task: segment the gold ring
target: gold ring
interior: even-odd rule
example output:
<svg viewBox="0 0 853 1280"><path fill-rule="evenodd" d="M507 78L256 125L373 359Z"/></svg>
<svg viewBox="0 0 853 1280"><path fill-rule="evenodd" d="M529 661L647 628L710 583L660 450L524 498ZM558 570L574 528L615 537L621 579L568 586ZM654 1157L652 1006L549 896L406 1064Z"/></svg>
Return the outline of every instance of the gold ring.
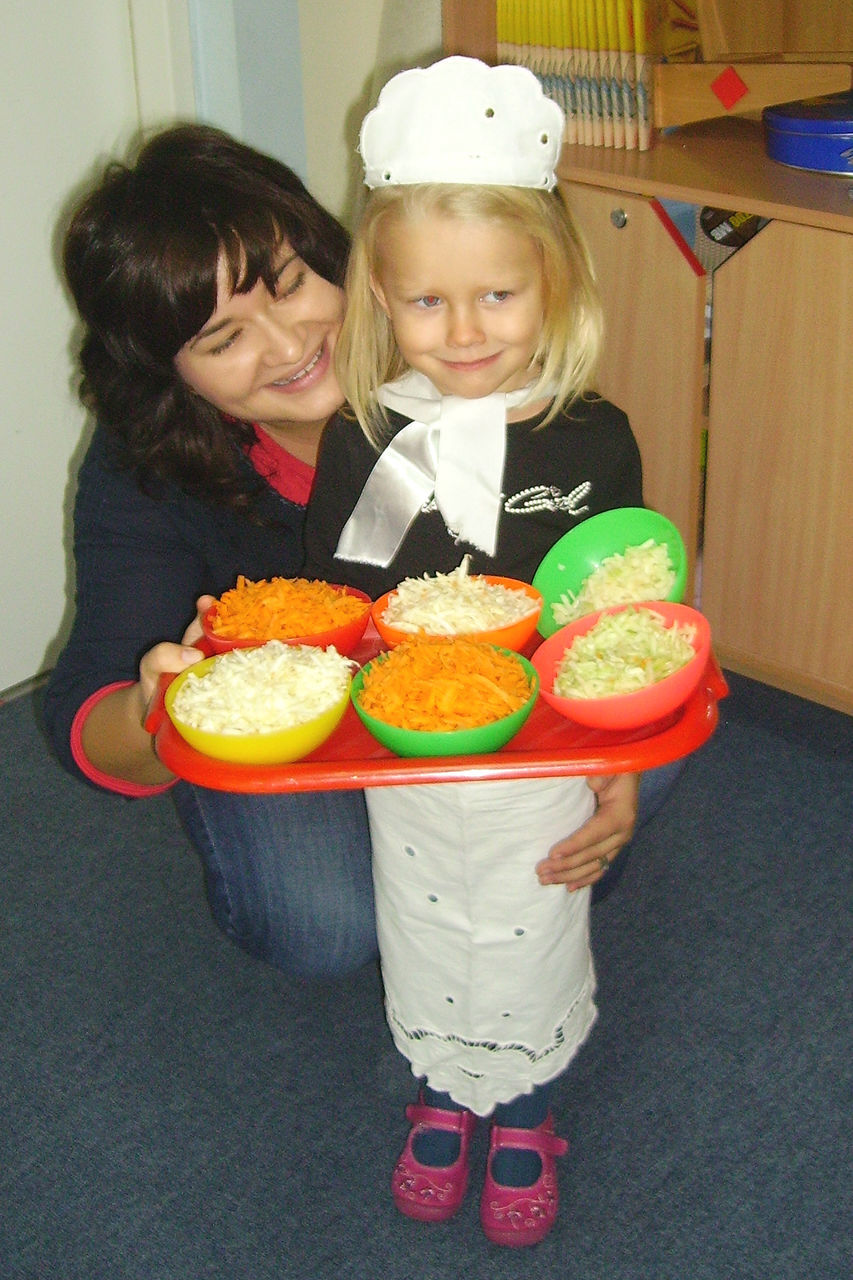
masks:
<svg viewBox="0 0 853 1280"><path fill-rule="evenodd" d="M601 871L603 872L607 871L610 867L610 860L605 856L599 856L598 860Z"/></svg>

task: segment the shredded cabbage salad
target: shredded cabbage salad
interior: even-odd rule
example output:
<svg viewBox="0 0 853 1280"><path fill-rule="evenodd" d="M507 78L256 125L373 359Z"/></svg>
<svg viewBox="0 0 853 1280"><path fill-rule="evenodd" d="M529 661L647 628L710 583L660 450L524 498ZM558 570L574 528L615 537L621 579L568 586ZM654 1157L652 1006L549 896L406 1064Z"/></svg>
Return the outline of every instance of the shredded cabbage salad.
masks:
<svg viewBox="0 0 853 1280"><path fill-rule="evenodd" d="M257 648L235 649L218 656L208 672L198 675L191 670L176 694L173 705L174 715L190 727L209 732L240 734L271 732L304 724L325 712L347 694L353 664L332 646L325 649L273 640Z"/></svg>
<svg viewBox="0 0 853 1280"><path fill-rule="evenodd" d="M583 635L576 638L557 666L553 689L560 696L578 698L598 698L637 691L658 682L684 666L694 657L695 626L678 622L668 625L663 617L653 610L644 608L626 608L616 613L604 615Z"/></svg>
<svg viewBox="0 0 853 1280"><path fill-rule="evenodd" d="M486 582L483 577L468 575L469 556L460 565L449 574L437 574L433 577L409 578L400 583L392 595L382 616L384 622L404 632L437 635L469 634L509 625L535 612L539 605L523 590Z"/></svg>
<svg viewBox="0 0 853 1280"><path fill-rule="evenodd" d="M627 547L623 553L615 553L604 558L594 571L585 579L576 595L570 591L562 595L552 606L553 620L562 625L602 608L648 600L661 600L666 598L675 580L675 571L671 563L666 545L650 538L640 545Z"/></svg>

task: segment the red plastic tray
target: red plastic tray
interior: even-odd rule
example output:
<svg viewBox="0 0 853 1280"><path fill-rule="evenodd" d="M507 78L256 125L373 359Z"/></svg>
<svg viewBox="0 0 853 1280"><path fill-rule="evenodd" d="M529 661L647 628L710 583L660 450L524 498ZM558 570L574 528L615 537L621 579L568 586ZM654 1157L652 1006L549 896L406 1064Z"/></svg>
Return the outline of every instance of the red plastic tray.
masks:
<svg viewBox="0 0 853 1280"><path fill-rule="evenodd" d="M146 722L161 761L181 779L216 790L250 793L268 793L322 790L358 789L370 786L554 776L570 774L586 775L637 772L671 762L692 753L710 737L718 722L718 701L728 693L728 686L713 654L698 687L686 704L672 716L628 735L586 729L562 717L540 698L524 727L504 749L489 755L413 759L397 757L372 738L351 706L333 735L310 756L292 764L253 766L221 762L196 751L178 734L165 711L162 696L171 678L162 677L160 690ZM363 664L378 652L375 633L367 636L356 660Z"/></svg>

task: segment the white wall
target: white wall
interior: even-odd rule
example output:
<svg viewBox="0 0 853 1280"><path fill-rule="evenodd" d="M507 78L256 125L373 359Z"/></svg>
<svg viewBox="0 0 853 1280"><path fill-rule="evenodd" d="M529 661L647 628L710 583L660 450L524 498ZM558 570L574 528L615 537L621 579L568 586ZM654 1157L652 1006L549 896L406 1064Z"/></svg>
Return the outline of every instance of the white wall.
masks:
<svg viewBox="0 0 853 1280"><path fill-rule="evenodd" d="M360 120L388 73L436 54L440 43L440 0L121 0L0 0L0 78L4 108L0 116L0 259L4 289L0 325L5 412L0 441L1 510L0 531L0 692L26 681L52 665L66 636L72 612L71 509L77 468L88 440L89 426L75 394L74 316L61 288L55 240L60 213L109 157L123 152L139 126L157 126L199 114L289 162L333 212L348 220L361 184L354 151Z"/></svg>
<svg viewBox="0 0 853 1280"><path fill-rule="evenodd" d="M403 67L434 60L441 48L441 0L298 0L308 170L307 184L318 198L347 223L351 222L362 192L361 170L356 151L359 126L366 111L372 106L383 82L392 74Z"/></svg>
<svg viewBox="0 0 853 1280"><path fill-rule="evenodd" d="M188 0L198 117L223 128L256 147L287 163L307 182L307 172L299 27L298 0Z"/></svg>
<svg viewBox="0 0 853 1280"><path fill-rule="evenodd" d="M178 27L169 0L148 0L119 4L112 0L77 0L61 5L52 0L0 0L0 78L4 105L0 118L0 254L2 258L3 301L0 311L4 412L0 457L3 491L0 537L0 689L7 689L53 664L68 618L68 512L70 481L80 449L84 420L73 385L69 346L73 317L59 282L54 241L57 219L70 193L96 161L126 144L145 111L154 117L174 104L167 90L173 71L171 49L164 54L163 35L174 36Z"/></svg>

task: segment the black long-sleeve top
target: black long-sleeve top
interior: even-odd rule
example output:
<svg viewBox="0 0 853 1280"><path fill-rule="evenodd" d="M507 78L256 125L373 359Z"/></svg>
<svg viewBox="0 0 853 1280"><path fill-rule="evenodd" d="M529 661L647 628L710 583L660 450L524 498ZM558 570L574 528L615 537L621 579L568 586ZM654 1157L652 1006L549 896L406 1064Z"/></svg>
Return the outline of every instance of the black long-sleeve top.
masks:
<svg viewBox="0 0 853 1280"><path fill-rule="evenodd" d="M493 558L453 536L434 504L427 504L415 519L393 561L385 568L337 559L334 555L339 536L379 455L356 423L340 414L331 421L324 434L305 525L306 575L355 586L376 598L406 578L453 571L466 553L471 555L470 572L506 575L529 582L549 548L565 533L586 518L612 508L643 505L641 455L625 414L605 399L578 400L546 427L536 430L544 415L508 426L502 503L496 552ZM395 434L408 420L391 412Z"/></svg>

